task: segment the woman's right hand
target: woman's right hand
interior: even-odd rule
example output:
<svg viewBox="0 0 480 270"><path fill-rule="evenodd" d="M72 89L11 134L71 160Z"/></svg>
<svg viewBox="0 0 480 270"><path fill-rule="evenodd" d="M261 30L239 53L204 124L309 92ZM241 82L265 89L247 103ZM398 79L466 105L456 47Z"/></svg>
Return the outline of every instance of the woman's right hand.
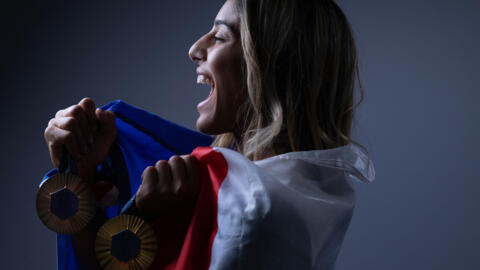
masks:
<svg viewBox="0 0 480 270"><path fill-rule="evenodd" d="M44 135L50 154L51 161L56 168L59 168L60 162L66 150L76 163L78 175L87 181L92 181L95 176L96 167L105 160L112 144L116 137L117 132L115 122L114 112L97 109L92 99L88 98L83 98L77 105L73 105L56 113L55 117L50 120L45 130Z"/></svg>

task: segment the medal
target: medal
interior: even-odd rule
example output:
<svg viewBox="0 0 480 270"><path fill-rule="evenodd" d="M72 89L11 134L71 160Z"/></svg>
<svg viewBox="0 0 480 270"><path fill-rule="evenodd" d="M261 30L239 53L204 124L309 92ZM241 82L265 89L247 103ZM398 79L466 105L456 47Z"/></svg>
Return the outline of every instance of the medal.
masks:
<svg viewBox="0 0 480 270"><path fill-rule="evenodd" d="M122 270L146 270L153 262L156 254L157 246L156 237L154 231L147 222L138 216L135 206L135 195L127 203L122 210L120 215L109 220L99 229L95 243L95 251L97 259L103 269Z"/></svg>
<svg viewBox="0 0 480 270"><path fill-rule="evenodd" d="M82 230L89 222L92 218L95 212L95 201L90 186L77 175L76 175L74 162L69 156L65 155L61 162L59 169L59 173L52 176L41 183L37 196L36 201L37 214L46 227L55 232L62 234L73 234Z"/></svg>

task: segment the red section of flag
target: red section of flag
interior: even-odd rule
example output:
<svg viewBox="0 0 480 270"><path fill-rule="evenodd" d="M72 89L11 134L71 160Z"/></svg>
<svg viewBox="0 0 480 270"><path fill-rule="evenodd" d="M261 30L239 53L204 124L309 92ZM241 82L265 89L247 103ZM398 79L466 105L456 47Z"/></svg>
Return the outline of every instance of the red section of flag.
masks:
<svg viewBox="0 0 480 270"><path fill-rule="evenodd" d="M217 232L217 201L219 189L228 172L228 164L222 154L213 150L211 147L198 147L192 153L199 162L198 179L201 185L196 204L193 213L179 213L175 216L170 216L161 218L152 223L152 225L157 235L158 249L157 255L153 264L150 269L180 270L195 269L209 269L213 241Z"/></svg>

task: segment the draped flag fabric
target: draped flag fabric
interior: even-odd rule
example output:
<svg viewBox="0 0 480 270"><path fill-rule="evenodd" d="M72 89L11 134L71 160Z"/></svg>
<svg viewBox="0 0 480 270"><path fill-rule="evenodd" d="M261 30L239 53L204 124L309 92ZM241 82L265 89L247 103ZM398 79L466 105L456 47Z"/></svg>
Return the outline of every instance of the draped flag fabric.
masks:
<svg viewBox="0 0 480 270"><path fill-rule="evenodd" d="M194 208L191 213L178 213L163 217L151 222L157 236L158 252L151 269L185 270L196 269L333 269L339 251L353 212L354 204L354 193L351 180L366 182L373 181L375 172L372 163L364 151L352 144L332 149L288 153L253 162L234 150L218 147L208 147L212 141L210 137L184 128L120 101L115 101L102 108L115 112L118 135L107 160L98 169L99 174L111 185L99 185L98 202L111 193L111 186L118 190L119 195L116 204L105 209L109 218L116 216L141 183L141 174L146 167L162 159L166 160L174 154L193 154L199 162L200 191ZM58 270L78 269L69 236L58 234Z"/></svg>
<svg viewBox="0 0 480 270"><path fill-rule="evenodd" d="M108 180L102 184L97 184L97 199L101 200L102 195L109 195L113 183L119 194L115 204L105 209L107 216L111 218L118 215L123 207L138 188L141 183L141 174L146 167L154 164L159 160L167 160L173 155L189 154L198 146L209 146L212 141L212 137L185 128L121 101L114 101L102 107L102 109L114 112L116 117L117 137L106 161L97 168L100 180ZM70 236L57 233L57 270L79 270L73 250ZM53 169L45 176L43 180L58 172Z"/></svg>

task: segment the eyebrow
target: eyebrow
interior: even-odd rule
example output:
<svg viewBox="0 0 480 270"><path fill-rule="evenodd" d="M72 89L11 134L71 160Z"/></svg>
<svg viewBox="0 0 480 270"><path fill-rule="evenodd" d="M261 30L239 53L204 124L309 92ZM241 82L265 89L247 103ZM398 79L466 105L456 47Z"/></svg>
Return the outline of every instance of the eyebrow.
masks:
<svg viewBox="0 0 480 270"><path fill-rule="evenodd" d="M229 30L235 33L238 33L237 29L232 25L223 20L215 20L214 23L215 26L221 25L225 25Z"/></svg>

